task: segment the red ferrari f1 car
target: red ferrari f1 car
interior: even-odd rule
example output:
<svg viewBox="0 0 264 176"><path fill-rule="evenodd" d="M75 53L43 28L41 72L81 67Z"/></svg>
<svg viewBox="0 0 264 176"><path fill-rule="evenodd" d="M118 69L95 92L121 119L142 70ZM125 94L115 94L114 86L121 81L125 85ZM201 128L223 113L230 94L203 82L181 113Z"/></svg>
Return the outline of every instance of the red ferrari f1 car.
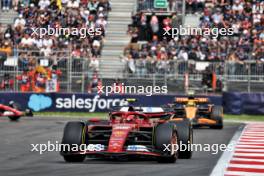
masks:
<svg viewBox="0 0 264 176"><path fill-rule="evenodd" d="M83 162L86 156L95 157L121 158L136 157L149 157L156 158L158 162L162 162L171 163L175 162L177 158L191 158L191 152L187 148L184 150L179 150L179 146L180 142L184 142L187 145L192 142L192 129L190 123L182 123L178 126L176 121L170 121L168 117L172 115L162 112L143 112L142 108L137 109L134 107L131 106L127 107L123 107L117 111L109 112L109 120L90 119L89 121L85 122L78 121L72 122L68 122L65 127L61 145L62 143L61 154L66 162ZM79 146L85 146L84 148Z"/></svg>
<svg viewBox="0 0 264 176"><path fill-rule="evenodd" d="M21 111L20 108L20 106L16 103L12 101L11 102L10 100L9 105L0 104L0 116L4 117L8 117L11 121L16 121L22 116L33 116L33 114L31 110L27 109L25 111Z"/></svg>

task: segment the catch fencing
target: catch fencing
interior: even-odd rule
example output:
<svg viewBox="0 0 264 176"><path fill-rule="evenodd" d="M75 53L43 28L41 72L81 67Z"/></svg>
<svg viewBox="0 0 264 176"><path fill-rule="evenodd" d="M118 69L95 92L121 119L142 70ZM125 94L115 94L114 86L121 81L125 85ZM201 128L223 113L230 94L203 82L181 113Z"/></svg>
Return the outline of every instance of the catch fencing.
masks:
<svg viewBox="0 0 264 176"><path fill-rule="evenodd" d="M112 85L118 80L126 85L159 86L167 86L169 93L186 93L187 90L193 90L197 92L206 94L212 92L212 90L202 84L206 75L210 73L214 73L221 87L221 91L256 92L262 92L264 85L264 63L255 60L234 62L228 61L220 61L214 62L202 61L166 60L148 60L137 59L130 61L122 61L124 70L113 78L111 73L99 68L98 75L101 79L103 86ZM61 71L61 75L59 76L60 92L79 92L86 93L93 78L94 68L90 68L90 58L76 58L71 55L71 51L67 50L53 50L47 55L44 54L37 50L15 50L15 55L6 59L0 59L0 80L2 81L5 75L7 75L14 80L14 87L11 91L20 91L20 83L16 78L26 69L33 69L38 65L53 68Z"/></svg>
<svg viewBox="0 0 264 176"><path fill-rule="evenodd" d="M161 82L165 85L168 85L171 92L182 92L186 91L186 77L188 80L188 90L192 89L201 93L206 93L211 90L203 86L202 81L205 76L210 73L214 73L220 85L222 90L227 91L252 92L259 92L263 91L264 83L264 63L257 61L253 60L247 61L236 61L238 62L230 61L219 61L215 62L211 61L210 62L204 61L190 61L172 60L168 61L160 60L154 62L153 60L141 60L139 59L133 62L126 63L126 68L124 72L125 78L131 79L135 79L139 81L142 79L148 80L152 80L153 86L157 82Z"/></svg>

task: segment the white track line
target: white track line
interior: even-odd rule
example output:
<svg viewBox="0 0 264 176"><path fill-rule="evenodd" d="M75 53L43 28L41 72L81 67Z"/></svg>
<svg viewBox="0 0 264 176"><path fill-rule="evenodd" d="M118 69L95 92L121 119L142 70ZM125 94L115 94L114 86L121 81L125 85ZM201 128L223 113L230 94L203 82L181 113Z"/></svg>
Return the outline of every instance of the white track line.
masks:
<svg viewBox="0 0 264 176"><path fill-rule="evenodd" d="M240 172L232 171L228 171L224 174L226 175L239 176L263 176L263 173L252 173Z"/></svg>
<svg viewBox="0 0 264 176"><path fill-rule="evenodd" d="M263 162L264 164L264 159L253 159L239 158L232 158L231 161L243 161L256 162L254 161L259 162Z"/></svg>
<svg viewBox="0 0 264 176"><path fill-rule="evenodd" d="M236 153L235 151L234 156L248 156L257 157L264 156L264 154L260 154L250 153Z"/></svg>
<svg viewBox="0 0 264 176"><path fill-rule="evenodd" d="M252 139L264 139L264 137L260 136L254 136L256 135L249 136L243 135L242 139L243 138Z"/></svg>
<svg viewBox="0 0 264 176"><path fill-rule="evenodd" d="M247 164L229 164L228 168L229 167L244 168L260 169L264 169L264 165L255 165L249 164L251 165Z"/></svg>
<svg viewBox="0 0 264 176"><path fill-rule="evenodd" d="M264 150L262 149L253 149L255 150L249 149L243 149L237 148L236 147L235 152L253 152L260 153L264 153Z"/></svg>
<svg viewBox="0 0 264 176"><path fill-rule="evenodd" d="M241 147L254 148L260 148L264 149L264 146L257 146L244 144L238 144L237 147Z"/></svg>
<svg viewBox="0 0 264 176"><path fill-rule="evenodd" d="M250 145L255 145L264 146L264 143L254 142L250 143L252 142L239 142L239 144Z"/></svg>

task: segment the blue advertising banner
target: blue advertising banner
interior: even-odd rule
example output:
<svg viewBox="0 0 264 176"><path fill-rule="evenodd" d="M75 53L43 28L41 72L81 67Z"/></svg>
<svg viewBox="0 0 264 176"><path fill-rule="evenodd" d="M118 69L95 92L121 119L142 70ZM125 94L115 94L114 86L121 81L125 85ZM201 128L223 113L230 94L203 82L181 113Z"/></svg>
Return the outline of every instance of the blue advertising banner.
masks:
<svg viewBox="0 0 264 176"><path fill-rule="evenodd" d="M264 93L243 93L231 92L227 92L223 94L223 102L224 112L228 114L246 114L263 115L264 113Z"/></svg>
<svg viewBox="0 0 264 176"><path fill-rule="evenodd" d="M164 105L173 102L176 95L157 95L147 96L141 95L115 94L107 96L103 95L93 94L83 94L79 93L75 94L61 93L46 93L42 94L30 93L0 93L1 97L1 103L6 104L10 101L14 101L20 104L23 109L29 108L36 112L43 111L47 111L58 112L62 111L67 112L106 112L110 109L115 106L122 106L127 105L126 98L135 98L138 100L134 105L138 105L150 107L150 106L155 107ZM211 101L211 102L217 105L222 105L222 96L210 96L208 97Z"/></svg>

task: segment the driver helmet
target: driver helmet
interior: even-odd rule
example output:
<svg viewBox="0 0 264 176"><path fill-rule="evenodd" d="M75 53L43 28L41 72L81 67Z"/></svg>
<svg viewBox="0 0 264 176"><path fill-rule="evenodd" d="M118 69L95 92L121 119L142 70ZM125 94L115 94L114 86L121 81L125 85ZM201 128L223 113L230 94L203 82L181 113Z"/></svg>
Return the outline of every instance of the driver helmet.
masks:
<svg viewBox="0 0 264 176"><path fill-rule="evenodd" d="M131 115L127 116L127 117L125 121L127 122L131 122L135 119L135 115Z"/></svg>
<svg viewBox="0 0 264 176"><path fill-rule="evenodd" d="M195 101L191 100L190 99L187 103L187 106L195 106Z"/></svg>

